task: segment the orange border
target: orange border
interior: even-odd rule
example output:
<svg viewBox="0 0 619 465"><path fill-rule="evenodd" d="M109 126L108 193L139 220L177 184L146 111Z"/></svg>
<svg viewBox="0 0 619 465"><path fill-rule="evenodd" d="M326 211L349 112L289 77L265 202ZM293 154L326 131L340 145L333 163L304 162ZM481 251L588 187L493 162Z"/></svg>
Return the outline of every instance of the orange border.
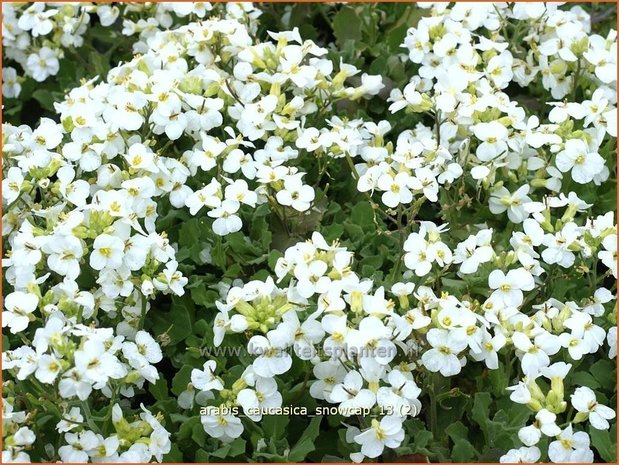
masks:
<svg viewBox="0 0 619 465"><path fill-rule="evenodd" d="M329 0L300 0L296 2L292 2L285 0L272 0L264 3L327 3ZM417 1L399 0L376 0L372 3L417 3ZM619 0L599 0L591 3L619 3ZM194 462L161 462L173 465L188 465ZM237 2L240 0L217 0L210 3L230 3ZM0 297L2 297L2 282L3 270L0 266ZM18 3L14 1L0 1L0 19L2 16L2 3ZM361 0L350 0L342 3L371 3ZM499 3L489 0L472 0L476 3ZM513 3L534 3L536 0L518 0ZM2 361L0 357L0 389L2 384ZM115 3L146 3L143 0L132 2L121 1ZM246 462L225 462L225 464L232 465L239 465ZM101 0L94 3L113 3L113 0ZM2 424L0 421L0 447L2 444ZM384 462L389 465L397 465L403 462ZM2 170L0 170L0 196L2 190L1 186L2 176ZM70 0L59 0L59 2L65 3L74 3ZM615 406L615 412L619 412L619 400ZM476 465L476 463L456 462L452 463L462 463L466 465ZM564 3L581 3L574 0L568 0ZM323 463L323 465L339 465L339 463ZM616 169L619 173L619 158L618 156ZM0 249L1 249L3 237L0 233ZM307 463L305 462L286 462L290 465L297 463ZM2 78L2 68L0 65L0 83ZM0 218L2 215L2 204L0 201ZM616 29L619 30L619 16L618 16ZM2 34L2 24L0 21L0 37ZM2 95L0 91L0 108L2 104ZM615 297L619 300L619 287ZM171 0L174 2L184 3L182 0ZM2 113L0 110L0 124L2 124ZM619 190L616 199L619 206ZM447 465L447 463L432 462L441 465ZM2 340L0 337L0 352L2 348ZM619 428L617 434L617 441L619 444ZM616 380L619 386L619 371ZM615 211L615 222L617 222L617 211ZM546 465L551 463L545 462L537 462ZM161 2L161 0L154 0L155 4ZM0 52L2 49L2 43L0 40ZM36 0L31 3L42 3ZM616 127L619 131L619 120ZM619 345L619 334L616 339ZM616 364L619 359L615 358ZM619 452L619 445L616 451ZM122 463L132 463L130 462L119 462ZM0 324L1 322L1 312L0 314ZM619 236L618 238L618 247L619 245ZM63 462L70 464L72 462ZM617 150L619 154L619 146Z"/></svg>

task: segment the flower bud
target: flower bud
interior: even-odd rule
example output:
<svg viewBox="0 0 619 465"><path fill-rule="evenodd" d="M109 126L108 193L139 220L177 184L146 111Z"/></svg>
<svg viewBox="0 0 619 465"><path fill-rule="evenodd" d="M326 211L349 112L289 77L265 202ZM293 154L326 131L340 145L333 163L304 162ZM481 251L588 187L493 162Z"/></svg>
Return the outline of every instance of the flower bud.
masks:
<svg viewBox="0 0 619 465"><path fill-rule="evenodd" d="M578 412L575 416L572 422L575 423L579 423L584 421L588 419L589 415L589 413L587 412Z"/></svg>

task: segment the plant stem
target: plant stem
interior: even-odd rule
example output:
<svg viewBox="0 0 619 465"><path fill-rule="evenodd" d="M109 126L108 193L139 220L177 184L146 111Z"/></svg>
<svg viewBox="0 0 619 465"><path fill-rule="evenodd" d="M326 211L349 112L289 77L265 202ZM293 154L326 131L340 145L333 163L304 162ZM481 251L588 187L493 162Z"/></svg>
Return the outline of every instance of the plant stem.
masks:
<svg viewBox="0 0 619 465"><path fill-rule="evenodd" d="M430 431L432 432L434 440L436 440L438 435L438 428L437 424L438 420L438 412L437 403L436 390L438 386L438 376L441 376L437 373L432 373L429 377L429 381L426 386L428 391L430 401L429 412L428 410L429 417Z"/></svg>
<svg viewBox="0 0 619 465"><path fill-rule="evenodd" d="M141 314L139 322L139 330L142 330L144 327L146 311L147 301L146 303L146 298L147 297L142 294L141 309Z"/></svg>
<svg viewBox="0 0 619 465"><path fill-rule="evenodd" d="M440 127L441 124L440 119L439 110L435 108L434 111L434 117L436 128L437 148L437 150L440 145L440 138L441 140Z"/></svg>
<svg viewBox="0 0 619 465"><path fill-rule="evenodd" d="M345 152L345 156L351 171L351 173L356 182L357 180L358 182L359 177L351 157L350 158L350 154L347 152Z"/></svg>
<svg viewBox="0 0 619 465"><path fill-rule="evenodd" d="M576 95L578 87L578 83L580 79L581 67L581 60L579 57L577 61L577 66L573 79L572 101L575 102L576 100Z"/></svg>
<svg viewBox="0 0 619 465"><path fill-rule="evenodd" d="M81 404L85 414L86 421L89 427L92 431L97 433L101 433L97 425L94 423L92 414L89 406L87 402L85 401L81 401Z"/></svg>

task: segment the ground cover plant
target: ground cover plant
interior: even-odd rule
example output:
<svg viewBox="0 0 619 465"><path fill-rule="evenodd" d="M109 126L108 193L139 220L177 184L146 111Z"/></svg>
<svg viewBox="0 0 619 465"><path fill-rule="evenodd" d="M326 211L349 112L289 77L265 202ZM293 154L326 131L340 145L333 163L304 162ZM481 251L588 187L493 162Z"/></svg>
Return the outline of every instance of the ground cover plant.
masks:
<svg viewBox="0 0 619 465"><path fill-rule="evenodd" d="M2 353L3 462L340 462L616 462L616 36L615 4L457 3L382 4L36 3L3 4L2 258L3 274Z"/></svg>

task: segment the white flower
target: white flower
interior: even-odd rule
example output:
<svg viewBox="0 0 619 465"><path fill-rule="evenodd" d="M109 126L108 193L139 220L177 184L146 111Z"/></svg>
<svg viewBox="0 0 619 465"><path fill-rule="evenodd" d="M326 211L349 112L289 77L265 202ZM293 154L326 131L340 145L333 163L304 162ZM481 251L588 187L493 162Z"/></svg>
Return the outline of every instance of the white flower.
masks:
<svg viewBox="0 0 619 465"><path fill-rule="evenodd" d="M580 233L580 229L574 222L569 222L559 231L554 234L545 234L543 244L547 247L542 253L542 257L547 264L558 264L565 268L571 267L576 259L574 253L570 250L570 246L579 239Z"/></svg>
<svg viewBox="0 0 619 465"><path fill-rule="evenodd" d="M22 170L17 167L11 167L8 171L7 175L2 181L2 197L10 204L12 203L19 197L24 180L24 176Z"/></svg>
<svg viewBox="0 0 619 465"><path fill-rule="evenodd" d="M28 72L36 81L41 82L45 80L50 76L56 75L59 70L59 62L56 53L48 47L42 47L37 53L33 53L28 56L27 67Z"/></svg>
<svg viewBox="0 0 619 465"><path fill-rule="evenodd" d="M421 393L421 389L416 384L414 380L405 376L401 371L396 369L389 372L387 377L390 387L384 386L379 388L376 395L377 402L384 410L393 409L396 415L403 416L406 414L416 415L420 410L421 404L417 399Z"/></svg>
<svg viewBox="0 0 619 465"><path fill-rule="evenodd" d="M272 378L265 378L259 377L255 383L254 389L245 388L240 391L237 396L237 402L244 410L247 416L254 421L260 421L262 418L262 413L252 413L252 409L259 412L263 409L267 411L272 408L281 406L282 402L282 395L278 392L276 381Z"/></svg>
<svg viewBox="0 0 619 465"><path fill-rule="evenodd" d="M57 175L60 182L60 192L66 199L78 207L82 207L86 205L87 199L90 193L90 187L87 181L79 179L75 180L75 170L69 166L64 166L58 170Z"/></svg>
<svg viewBox="0 0 619 465"><path fill-rule="evenodd" d="M221 205L208 212L208 216L216 218L212 226L214 232L218 235L223 236L239 231L242 227L242 220L235 214L239 211L240 203L235 200L226 199L221 202Z"/></svg>
<svg viewBox="0 0 619 465"><path fill-rule="evenodd" d="M117 6L102 5L98 5L96 11L102 26L106 27L110 26L115 22L121 12Z"/></svg>
<svg viewBox="0 0 619 465"><path fill-rule="evenodd" d="M166 267L153 282L154 287L159 290L166 292L170 291L179 296L184 295L185 291L184 287L188 282L188 278L184 277L180 271L178 271L178 262L171 260L166 263Z"/></svg>
<svg viewBox="0 0 619 465"><path fill-rule="evenodd" d="M324 361L316 364L313 368L313 373L316 379L310 386L310 395L316 399L329 399L334 386L342 381L346 373L346 371L339 361Z"/></svg>
<svg viewBox="0 0 619 465"><path fill-rule="evenodd" d="M370 428L354 437L354 441L361 446L361 452L366 456L370 458L375 458L382 454L385 446L391 448L397 448L401 443L404 438L404 431L402 427L402 419L395 416L384 416L380 422L374 418Z"/></svg>
<svg viewBox="0 0 619 465"><path fill-rule="evenodd" d="M535 336L533 343L523 332L515 332L512 336L512 341L516 349L520 350L522 355L521 362L522 369L525 375L530 376L536 376L542 368L549 366L550 362L549 356L556 354L560 349L560 343L557 336L545 332Z"/></svg>
<svg viewBox="0 0 619 465"><path fill-rule="evenodd" d="M191 373L191 381L194 387L202 391L218 390L222 390L224 386L220 378L215 375L216 361L210 360L205 362L202 370L193 369Z"/></svg>
<svg viewBox="0 0 619 465"><path fill-rule="evenodd" d="M78 433L69 433L65 434L65 440L68 444L59 448L58 452L62 461L65 462L71 462L82 463L90 461L88 453L98 447L100 443L99 440L94 432L86 430Z"/></svg>
<svg viewBox="0 0 619 465"><path fill-rule="evenodd" d="M246 181L241 179L242 180L237 180L226 186L225 191L225 197L249 206L255 207L257 202L257 195L255 191L250 190L248 185Z"/></svg>
<svg viewBox="0 0 619 465"><path fill-rule="evenodd" d="M469 236L465 241L458 244L454 253L454 263L461 263L460 272L464 274L471 274L476 273L480 265L491 261L494 255L494 251L491 245L492 230L489 229L481 231L475 235Z"/></svg>
<svg viewBox="0 0 619 465"><path fill-rule="evenodd" d="M535 416L535 423L529 426L521 428L518 433L518 438L527 446L533 446L539 442L543 434L549 437L554 437L561 433L561 429L556 424L556 415L546 409L541 409Z"/></svg>
<svg viewBox="0 0 619 465"><path fill-rule="evenodd" d="M5 295L4 304L6 311L2 312L2 327L9 327L10 333L16 334L25 330L30 323L31 315L38 307L39 299L36 295L18 291Z"/></svg>
<svg viewBox="0 0 619 465"><path fill-rule="evenodd" d="M535 247L541 245L544 239L544 232L543 230L537 221L531 218L527 218L523 223L523 232L514 232L510 241L510 243L516 252L520 253L525 253L534 258L538 258L539 254L535 251Z"/></svg>
<svg viewBox="0 0 619 465"><path fill-rule="evenodd" d="M52 31L54 23L49 19L58 13L58 10L52 9L45 9L45 4L33 4L26 9L20 17L16 25L21 29L27 31L31 31L34 37L46 35Z"/></svg>
<svg viewBox="0 0 619 465"><path fill-rule="evenodd" d="M303 130L299 128L299 135L296 141L296 146L299 148L304 149L310 152L317 150L321 145L320 137L320 133L318 129L311 127Z"/></svg>
<svg viewBox="0 0 619 465"><path fill-rule="evenodd" d="M500 457L500 463L534 463L538 462L541 456L540 450L536 447L521 447L518 449L511 449L504 455Z"/></svg>
<svg viewBox="0 0 619 465"><path fill-rule="evenodd" d="M61 125L48 118L42 118L40 124L32 133L32 147L33 151L46 149L50 150L56 148L61 143L63 136L63 130Z"/></svg>
<svg viewBox="0 0 619 465"><path fill-rule="evenodd" d="M535 282L531 273L522 268L512 270L508 271L507 275L501 270L495 270L491 272L488 278L489 287L494 290L490 298L506 307L517 307L521 305L523 301L523 290L528 291L533 290L535 286Z"/></svg>
<svg viewBox="0 0 619 465"><path fill-rule="evenodd" d="M79 407L72 407L69 411L63 415L63 419L59 421L56 427L58 432L62 433L70 431L78 427L84 420Z"/></svg>
<svg viewBox="0 0 619 465"><path fill-rule="evenodd" d="M289 176L284 179L284 188L276 193L276 197L278 202L282 205L291 207L298 211L303 212L309 209L315 196L314 190L311 186L303 184L300 176Z"/></svg>
<svg viewBox="0 0 619 465"><path fill-rule="evenodd" d="M298 279L297 290L302 297L308 298L317 293L321 294L328 291L331 280L326 276L328 268L328 264L321 260L314 260L307 264L302 262L297 264L294 270L294 276Z"/></svg>
<svg viewBox="0 0 619 465"><path fill-rule="evenodd" d="M18 78L16 70L12 67L7 67L2 69L2 95L7 98L17 98L21 92L21 85Z"/></svg>
<svg viewBox="0 0 619 465"><path fill-rule="evenodd" d="M592 181L596 175L600 174L604 167L604 160L598 153L590 151L585 142L578 139L571 139L566 141L564 150L558 153L555 162L558 169L562 172L567 172L571 170L572 177L577 183L584 184Z"/></svg>
<svg viewBox="0 0 619 465"><path fill-rule="evenodd" d="M583 341L582 337L572 334L566 333L562 333L559 337L563 347L568 349L569 354L571 358L575 360L580 360L585 354L590 353L588 345Z"/></svg>
<svg viewBox="0 0 619 465"><path fill-rule="evenodd" d="M593 462L593 453L590 449L590 440L587 433L580 431L574 433L570 423L557 437L557 439L549 444L548 453L550 460L557 463L574 462L588 463Z"/></svg>
<svg viewBox="0 0 619 465"><path fill-rule="evenodd" d="M416 190L422 191L426 198L432 202L438 202L438 194L439 186L435 175L430 168L424 167L420 167L415 170L415 177L411 177L409 181L410 187Z"/></svg>
<svg viewBox="0 0 619 465"><path fill-rule="evenodd" d="M81 400L86 400L92 391L92 381L88 379L85 375L75 368L72 368L64 373L58 385L58 389L61 396L68 399L76 396Z"/></svg>
<svg viewBox="0 0 619 465"><path fill-rule="evenodd" d="M244 429L240 419L231 414L219 414L215 415L201 415L201 421L205 431L211 436L219 439L225 442L229 442L241 435Z"/></svg>
<svg viewBox="0 0 619 465"><path fill-rule="evenodd" d="M391 334L391 329L385 326L381 320L374 316L370 316L363 319L359 324L359 329L351 330L348 334L346 340L346 344L352 349L365 356L370 356L378 363L382 365L387 365L395 357L397 349L393 342L390 340Z"/></svg>
<svg viewBox="0 0 619 465"><path fill-rule="evenodd" d="M345 416L350 416L354 409L363 408L371 408L376 403L376 396L372 391L363 387L363 378L358 371L354 370L347 373L342 382L334 386L327 400L331 402L340 404L340 412Z"/></svg>
<svg viewBox="0 0 619 465"><path fill-rule="evenodd" d="M614 410L597 402L595 392L588 387L582 386L577 388L571 396L571 400L572 404L577 411L588 415L589 421L594 428L601 430L605 430L609 429L610 425L608 420L614 419L616 415Z"/></svg>
<svg viewBox="0 0 619 465"><path fill-rule="evenodd" d="M444 376L452 376L461 372L461 364L457 355L467 347L467 341L448 330L433 328L428 331L427 338L432 348L423 354L421 360L424 366L429 370L433 372L440 372Z"/></svg>
<svg viewBox="0 0 619 465"><path fill-rule="evenodd" d="M303 360L310 360L314 358L316 354L315 345L319 343L323 338L325 333L320 323L313 318L309 318L301 323L295 309L285 313L283 317L283 323L278 326L277 331L283 331L294 335L293 339L291 342L298 357Z"/></svg>
<svg viewBox="0 0 619 465"><path fill-rule="evenodd" d="M199 210L205 206L212 208L218 208L221 204L221 185L214 177L209 184L201 189L187 196L185 200L185 204L189 209L191 215L196 215Z"/></svg>
<svg viewBox="0 0 619 465"><path fill-rule="evenodd" d="M513 63L513 59L512 54L506 50L501 53L491 58L488 62L486 70L486 74L500 90L508 86L513 77L512 67Z"/></svg>
<svg viewBox="0 0 619 465"><path fill-rule="evenodd" d="M497 121L489 123L478 123L473 127L473 131L476 137L483 142L478 147L476 153L477 157L482 161L486 162L496 158L507 150L507 145L506 141L508 136L508 129Z"/></svg>
<svg viewBox="0 0 619 465"><path fill-rule="evenodd" d="M153 383L159 378L159 374L155 368L151 364L160 362L163 358L161 350L158 343L146 331L140 330L135 334L135 342L123 342L122 349L123 354L131 366L137 370L143 377Z"/></svg>
<svg viewBox="0 0 619 465"><path fill-rule="evenodd" d="M499 214L507 211L509 220L515 223L521 223L529 216L523 205L531 201L530 197L527 195L530 189L530 185L526 184L517 189L514 193L510 193L505 187L502 187L492 193L489 202L490 211L495 214Z"/></svg>
<svg viewBox="0 0 619 465"><path fill-rule="evenodd" d="M474 360L480 361L484 361L489 369L498 369L499 365L497 352L506 344L506 337L497 329L495 336L491 337L490 333L485 333L481 342L479 351L473 350L469 353Z"/></svg>
<svg viewBox="0 0 619 465"><path fill-rule="evenodd" d="M598 252L598 257L606 267L610 269L614 277L617 278L617 234L611 234L603 239L602 245L605 250Z"/></svg>
<svg viewBox="0 0 619 465"><path fill-rule="evenodd" d="M288 341L287 336L275 331L268 331L267 337L261 336L253 336L248 343L248 349L249 353L257 356L252 365L257 375L267 378L284 373L289 370L292 364L292 358L285 350Z"/></svg>
<svg viewBox="0 0 619 465"><path fill-rule="evenodd" d="M405 173L398 173L394 178L389 174L383 174L378 180L377 186L385 192L381 196L383 203L389 207L394 208L401 204L407 204L411 202L413 198L412 194L408 187L410 176Z"/></svg>
<svg viewBox="0 0 619 465"><path fill-rule="evenodd" d="M610 359L616 358L617 354L617 327L613 325L608 331L607 338L607 342L609 346L609 350L608 355Z"/></svg>
<svg viewBox="0 0 619 465"><path fill-rule="evenodd" d="M117 268L122 264L124 253L124 244L122 240L117 237L106 234L100 234L95 240L93 244L93 251L90 256L90 266L96 270L101 270L106 267L111 268Z"/></svg>
<svg viewBox="0 0 619 465"><path fill-rule="evenodd" d="M84 344L83 348L75 352L75 366L77 370L94 383L104 385L110 378L117 379L124 377L127 373L127 368L120 362L116 356L108 353L102 341L91 339Z"/></svg>
<svg viewBox="0 0 619 465"><path fill-rule="evenodd" d="M38 362L38 366L35 373L35 377L41 382L47 384L52 384L60 373L61 368L60 361L53 355L44 354L39 358Z"/></svg>

